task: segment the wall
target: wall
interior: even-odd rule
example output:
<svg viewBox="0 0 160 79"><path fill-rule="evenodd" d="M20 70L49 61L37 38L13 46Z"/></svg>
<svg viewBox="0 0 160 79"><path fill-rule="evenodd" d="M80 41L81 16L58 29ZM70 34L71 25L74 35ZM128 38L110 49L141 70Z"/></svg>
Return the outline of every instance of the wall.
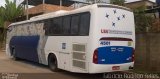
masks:
<svg viewBox="0 0 160 79"><path fill-rule="evenodd" d="M135 9L142 6L147 6L145 7L150 6L156 5L152 2L150 1L138 1L134 2L126 3L125 6L132 9Z"/></svg>
<svg viewBox="0 0 160 79"><path fill-rule="evenodd" d="M47 13L56 11L61 10L59 9L64 10L73 10L73 8L69 7L61 6L61 8L60 7L60 6L48 4L41 4L39 5L28 9L28 14L34 14L43 13ZM25 10L25 12L26 12L26 11ZM25 14L26 16L26 13Z"/></svg>
<svg viewBox="0 0 160 79"><path fill-rule="evenodd" d="M143 70L154 71L160 71L160 33L147 33L145 34L136 34L136 44L135 59L135 69Z"/></svg>

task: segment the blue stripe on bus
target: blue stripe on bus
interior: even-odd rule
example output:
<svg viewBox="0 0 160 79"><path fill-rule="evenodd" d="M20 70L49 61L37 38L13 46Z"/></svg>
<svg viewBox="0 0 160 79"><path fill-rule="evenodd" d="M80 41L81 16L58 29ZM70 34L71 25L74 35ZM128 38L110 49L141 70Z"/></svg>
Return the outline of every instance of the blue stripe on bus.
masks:
<svg viewBox="0 0 160 79"><path fill-rule="evenodd" d="M118 64L127 63L131 62L131 60L133 49L132 47L118 46L108 46L106 47L102 47L98 48L98 64ZM119 48L119 52L118 50ZM123 48L123 52L122 50Z"/></svg>
<svg viewBox="0 0 160 79"><path fill-rule="evenodd" d="M14 36L11 38L10 45L10 50L12 50L13 46L16 53L15 56L20 58L36 62L39 62L38 55L38 51L37 50L38 44L40 37L38 36Z"/></svg>

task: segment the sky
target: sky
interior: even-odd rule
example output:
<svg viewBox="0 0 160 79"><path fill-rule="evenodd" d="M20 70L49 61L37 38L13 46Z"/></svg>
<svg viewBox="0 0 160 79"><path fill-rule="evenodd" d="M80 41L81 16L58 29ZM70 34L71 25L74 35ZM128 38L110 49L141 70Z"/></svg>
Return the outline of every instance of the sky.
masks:
<svg viewBox="0 0 160 79"><path fill-rule="evenodd" d="M0 0L0 6L4 6L5 4L5 0ZM137 0L125 0L128 2L139 1ZM17 0L17 3L19 3L24 0ZM155 0L151 0L149 1L154 1L155 3ZM9 0L12 1L14 0Z"/></svg>

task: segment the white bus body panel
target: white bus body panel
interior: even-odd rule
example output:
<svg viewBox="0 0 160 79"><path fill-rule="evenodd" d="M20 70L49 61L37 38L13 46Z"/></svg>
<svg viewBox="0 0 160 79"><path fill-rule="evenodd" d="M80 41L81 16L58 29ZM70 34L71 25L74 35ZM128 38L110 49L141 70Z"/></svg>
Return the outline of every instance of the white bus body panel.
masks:
<svg viewBox="0 0 160 79"><path fill-rule="evenodd" d="M118 6L106 4L102 4L102 5L106 5L109 7L99 7L97 6L101 4L93 4L95 5L91 5L83 7L79 9L74 10L70 12L67 12L46 17L42 18L35 18L37 19L32 18L31 20L11 24L10 26L14 26L15 27L11 27L16 31L13 31L9 33L8 34L6 47L7 53L10 57L10 46L9 46L11 38L14 36L29 36L28 31L33 32L33 35L37 35L40 37L34 37L35 39L39 39L37 49L39 61L37 60L38 62L43 64L48 65L48 55L51 53L55 54L57 58L58 64L58 68L73 72L86 73L96 73L113 72L112 67L115 66L120 66L120 69L114 71L119 71L128 70L129 66L133 67L134 62L111 64L116 62L106 63L107 62L103 63L104 62L96 63L98 64L93 63L93 55L95 50L101 48L101 47L114 46L124 46L128 47L135 48L135 38L134 19L133 12L132 12L125 10L126 8ZM83 13L81 12L90 12L90 24L89 35L87 36L45 36L45 33L43 29L44 24L41 22L36 24L36 22L34 23L33 21L46 19L55 17L62 16L79 13ZM127 46L129 41L116 41L112 40L110 41L111 45L101 45L101 42L106 40L99 40L102 38L108 38L106 37L127 38L128 38L132 40L130 46ZM27 30L22 31L22 33L16 30L21 31L21 29L27 29L29 28L24 26L31 26L32 26L32 29L27 31ZM25 25L19 26L18 25L23 24ZM24 28L19 28L19 27L23 27ZM112 31L113 32L108 32L108 31ZM119 31L120 32L115 32L115 31ZM78 58L80 59L76 59L76 57ZM37 24L37 27L33 27L36 26ZM125 15L125 17L122 16ZM16 25L18 26L17 28Z"/></svg>
<svg viewBox="0 0 160 79"><path fill-rule="evenodd" d="M93 24L92 29L89 31L93 33L89 36L94 40L90 40L94 43L90 43L92 44L92 48L90 52L91 52L88 58L89 58L90 63L89 64L89 73L98 73L111 72L115 72L112 69L113 66L118 66L121 68L118 70L114 70L116 71L120 71L129 70L129 67L133 67L134 66L134 62L131 62L119 64L94 64L93 61L93 54L92 52L98 47L96 46L101 47L107 46L109 45L100 45L100 38L107 37L123 38L127 38L132 39L132 44L128 47L133 47L131 48L135 49L135 30L134 17L133 12L122 9L110 7L101 7L94 9L94 11L92 13L92 19L95 20L90 23ZM112 41L110 45L109 46L127 46L128 42L121 41L117 42ZM126 32L121 34L117 33L114 33L110 32L109 34L109 30L111 31L115 31ZM115 23L114 25L112 24Z"/></svg>
<svg viewBox="0 0 160 79"><path fill-rule="evenodd" d="M86 36L87 37L83 36L52 36L48 37L45 47L46 56L48 56L49 53L54 53L56 55L58 63L58 68L73 72L81 72L86 73L88 69L87 70L88 66L87 57L86 58L87 53L85 52L84 51L85 55L84 57L85 61L84 59L85 65L85 69L81 68L80 68L73 66L73 52L74 52L73 48L73 44L83 45L87 46L85 47L87 48L88 42L88 38L90 37ZM61 44L65 43L66 44L65 49L62 49L63 45ZM88 49L85 49L87 50L88 50Z"/></svg>

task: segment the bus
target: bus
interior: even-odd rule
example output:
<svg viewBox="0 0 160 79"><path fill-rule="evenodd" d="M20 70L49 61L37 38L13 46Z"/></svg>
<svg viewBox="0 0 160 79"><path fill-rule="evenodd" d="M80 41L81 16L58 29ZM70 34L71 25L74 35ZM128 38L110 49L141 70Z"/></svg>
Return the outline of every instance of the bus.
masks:
<svg viewBox="0 0 160 79"><path fill-rule="evenodd" d="M135 38L135 32L134 15L131 9L119 6L110 4L103 4L97 3L99 4L95 4L86 6L70 11L59 11L37 16L30 19L30 20L14 23L8 26L7 37L6 47L6 51L7 55L11 58L17 59L18 58L27 60L46 65L53 71L57 71L60 69L72 72L81 73L103 73L108 72L123 71L133 69L134 65Z"/></svg>

